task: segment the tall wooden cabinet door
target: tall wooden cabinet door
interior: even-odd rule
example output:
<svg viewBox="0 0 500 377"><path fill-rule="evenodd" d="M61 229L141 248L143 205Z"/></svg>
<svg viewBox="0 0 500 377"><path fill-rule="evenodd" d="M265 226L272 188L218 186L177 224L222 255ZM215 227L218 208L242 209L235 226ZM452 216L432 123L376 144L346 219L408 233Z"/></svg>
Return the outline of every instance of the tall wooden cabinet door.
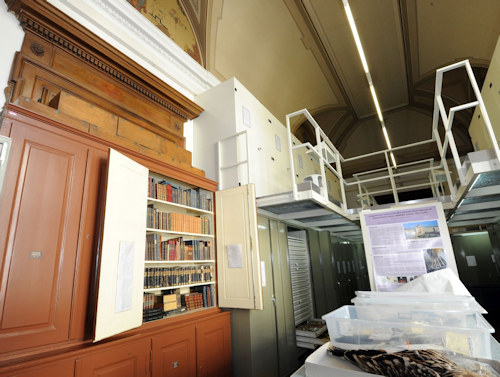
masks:
<svg viewBox="0 0 500 377"><path fill-rule="evenodd" d="M196 325L197 368L198 370L197 377L228 377L232 376L231 337L230 313L225 311L222 315L200 323Z"/></svg>
<svg viewBox="0 0 500 377"><path fill-rule="evenodd" d="M195 329L194 325L193 326L173 330L157 335L152 338L152 377L192 377L196 376L196 356Z"/></svg>
<svg viewBox="0 0 500 377"><path fill-rule="evenodd" d="M255 185L250 184L223 190L216 192L216 216L218 293L219 307L247 309L263 309L260 257L257 236L257 226Z"/></svg>
<svg viewBox="0 0 500 377"><path fill-rule="evenodd" d="M0 198L0 255L1 259L0 318L0 353L68 340L76 256L87 153L87 147L73 140L40 128L7 119L11 128L12 146L3 194Z"/></svg>
<svg viewBox="0 0 500 377"><path fill-rule="evenodd" d="M93 353L76 361L75 376L80 377L96 376L103 377L150 377L149 359L151 347L151 342L149 338L145 338L119 346L112 347L111 349L97 350Z"/></svg>
<svg viewBox="0 0 500 377"><path fill-rule="evenodd" d="M98 295L96 317L94 341L98 341L111 336L141 325L142 321L144 277L144 260L148 181L148 169L116 151L111 148L109 157L107 187L103 231L100 256Z"/></svg>

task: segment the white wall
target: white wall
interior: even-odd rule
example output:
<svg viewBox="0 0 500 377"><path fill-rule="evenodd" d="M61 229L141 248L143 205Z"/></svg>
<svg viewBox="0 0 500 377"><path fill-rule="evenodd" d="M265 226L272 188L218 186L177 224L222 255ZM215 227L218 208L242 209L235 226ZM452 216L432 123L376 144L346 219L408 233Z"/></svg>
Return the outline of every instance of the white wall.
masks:
<svg viewBox="0 0 500 377"><path fill-rule="evenodd" d="M24 33L19 23L14 14L8 12L6 3L4 1L0 1L0 30L1 40L0 67L0 85L2 89L0 99L1 106L3 107L6 101L5 95L3 90L7 85L9 79L10 71L15 52L21 49Z"/></svg>

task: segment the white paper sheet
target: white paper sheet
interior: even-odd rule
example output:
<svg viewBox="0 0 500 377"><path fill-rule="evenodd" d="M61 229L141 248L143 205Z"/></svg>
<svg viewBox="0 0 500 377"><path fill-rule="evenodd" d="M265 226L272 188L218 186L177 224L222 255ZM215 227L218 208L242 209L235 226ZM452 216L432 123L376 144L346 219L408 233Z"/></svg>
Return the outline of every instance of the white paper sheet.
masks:
<svg viewBox="0 0 500 377"><path fill-rule="evenodd" d="M134 249L135 245L134 242L126 241L120 241L120 247L118 259L117 280L116 292L115 313L131 310L132 304L132 291L133 277L134 255Z"/></svg>
<svg viewBox="0 0 500 377"><path fill-rule="evenodd" d="M228 268L242 268L243 266L242 253L242 249L241 244L229 244L231 245L226 245L228 264Z"/></svg>

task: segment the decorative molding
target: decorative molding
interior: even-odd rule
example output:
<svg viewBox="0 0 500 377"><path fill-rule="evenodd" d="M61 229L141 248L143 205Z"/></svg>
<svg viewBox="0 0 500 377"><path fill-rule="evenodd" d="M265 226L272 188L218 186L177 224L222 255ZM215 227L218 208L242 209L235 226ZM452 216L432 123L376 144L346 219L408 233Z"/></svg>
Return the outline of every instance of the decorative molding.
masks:
<svg viewBox="0 0 500 377"><path fill-rule="evenodd" d="M22 14L20 18L21 24L27 29L61 48L67 52L91 65L98 70L125 85L139 94L146 97L161 106L169 110L183 119L186 120L190 119L187 113L181 110L164 99L156 95L150 90L100 59L84 50L51 30L40 24L36 21L29 18L26 14ZM39 43L33 43L30 48L36 56L44 56L44 49Z"/></svg>
<svg viewBox="0 0 500 377"><path fill-rule="evenodd" d="M37 56L43 56L45 55L45 51L42 45L38 44L40 43L33 42L30 47L31 51Z"/></svg>
<svg viewBox="0 0 500 377"><path fill-rule="evenodd" d="M48 0L51 4L110 44L186 96L192 99L196 95L201 93L220 83L218 79L200 65L148 20L124 0Z"/></svg>

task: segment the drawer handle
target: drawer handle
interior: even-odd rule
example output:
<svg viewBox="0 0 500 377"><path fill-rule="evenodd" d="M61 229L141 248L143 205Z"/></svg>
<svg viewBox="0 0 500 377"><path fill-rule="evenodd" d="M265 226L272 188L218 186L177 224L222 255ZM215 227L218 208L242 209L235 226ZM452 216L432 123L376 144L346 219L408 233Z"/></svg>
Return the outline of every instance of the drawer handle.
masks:
<svg viewBox="0 0 500 377"><path fill-rule="evenodd" d="M179 364L178 361L176 361L172 363L172 367L173 369L178 368L179 365L177 364Z"/></svg>

